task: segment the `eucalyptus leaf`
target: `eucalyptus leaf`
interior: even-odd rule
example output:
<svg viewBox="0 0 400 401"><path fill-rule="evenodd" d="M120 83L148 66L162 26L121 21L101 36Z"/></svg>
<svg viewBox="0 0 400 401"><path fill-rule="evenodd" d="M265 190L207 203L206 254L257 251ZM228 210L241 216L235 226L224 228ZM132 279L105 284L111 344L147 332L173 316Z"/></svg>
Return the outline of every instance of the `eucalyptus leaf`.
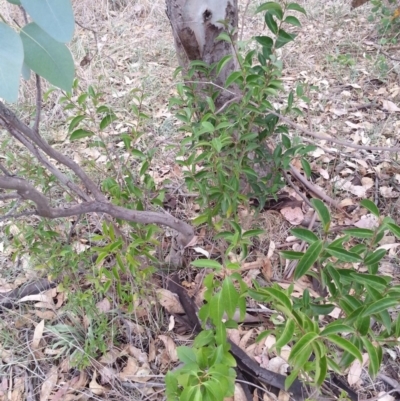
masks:
<svg viewBox="0 0 400 401"><path fill-rule="evenodd" d="M25 61L26 65L39 75L46 79L52 84L66 91L71 90L74 77L74 63L69 49L63 44L55 40L44 31L36 23L30 23L23 28L20 33L24 49Z"/></svg>

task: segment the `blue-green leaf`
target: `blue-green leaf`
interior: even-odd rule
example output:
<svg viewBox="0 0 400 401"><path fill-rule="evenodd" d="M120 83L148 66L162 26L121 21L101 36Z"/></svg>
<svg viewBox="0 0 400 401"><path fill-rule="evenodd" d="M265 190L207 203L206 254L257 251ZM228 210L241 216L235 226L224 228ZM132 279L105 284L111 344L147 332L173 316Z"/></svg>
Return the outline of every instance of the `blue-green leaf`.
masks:
<svg viewBox="0 0 400 401"><path fill-rule="evenodd" d="M21 0L22 5L32 18L46 33L59 42L66 43L72 40L74 29L74 17L72 7L71 0Z"/></svg>
<svg viewBox="0 0 400 401"><path fill-rule="evenodd" d="M23 28L20 33L24 48L25 60L26 65L39 75L46 79L52 84L66 91L71 90L74 76L74 63L70 52L66 46L58 42L51 37L37 25L34 23L30 23Z"/></svg>
<svg viewBox="0 0 400 401"><path fill-rule="evenodd" d="M13 29L4 23L0 21L0 96L9 102L15 102L18 97L19 80L23 63L24 57L23 45L19 36Z"/></svg>

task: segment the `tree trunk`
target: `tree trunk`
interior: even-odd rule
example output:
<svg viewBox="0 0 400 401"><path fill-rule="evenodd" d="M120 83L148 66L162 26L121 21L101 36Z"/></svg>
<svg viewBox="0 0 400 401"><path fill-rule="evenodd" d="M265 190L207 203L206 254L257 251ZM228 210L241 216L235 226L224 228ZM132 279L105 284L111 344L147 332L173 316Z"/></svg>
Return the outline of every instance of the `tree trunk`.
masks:
<svg viewBox="0 0 400 401"><path fill-rule="evenodd" d="M237 0L166 0L166 12L171 24L174 38L178 61L185 73L187 71L190 61L199 60L203 61L210 65L217 62L227 55L233 55L233 57L224 67L220 74L213 79L214 84L223 88L227 77L237 69L237 62L234 52L234 46L237 38L238 16L238 11ZM230 91L222 91L216 102L216 106L220 107L235 96L234 90L230 89ZM224 40L215 40L223 31L232 36L233 45ZM227 28L222 24L217 21L225 20ZM205 77L197 77L204 81Z"/></svg>

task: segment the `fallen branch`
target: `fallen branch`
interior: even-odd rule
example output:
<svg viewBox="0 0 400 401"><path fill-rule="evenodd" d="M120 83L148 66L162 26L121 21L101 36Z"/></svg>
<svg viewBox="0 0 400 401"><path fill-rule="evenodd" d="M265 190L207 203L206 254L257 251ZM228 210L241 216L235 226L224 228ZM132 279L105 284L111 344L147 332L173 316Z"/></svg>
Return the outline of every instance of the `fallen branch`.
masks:
<svg viewBox="0 0 400 401"><path fill-rule="evenodd" d="M194 229L188 224L181 220L174 218L172 215L148 211L141 211L133 210L114 205L107 202L91 201L76 205L66 205L62 207L54 208L51 207L46 197L25 180L20 178L7 176L0 176L0 188L17 191L18 195L23 199L33 201L36 207L35 215L52 219L72 216L95 212L98 213L104 213L116 218L143 224L154 224L167 226L177 231L181 234L178 240L179 246L185 246L194 237Z"/></svg>

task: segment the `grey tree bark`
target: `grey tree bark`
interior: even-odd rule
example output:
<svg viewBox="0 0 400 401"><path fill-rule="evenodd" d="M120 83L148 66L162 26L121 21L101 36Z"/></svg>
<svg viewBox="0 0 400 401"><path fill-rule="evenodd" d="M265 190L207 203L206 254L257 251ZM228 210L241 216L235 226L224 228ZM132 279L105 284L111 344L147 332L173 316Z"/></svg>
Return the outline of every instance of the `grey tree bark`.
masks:
<svg viewBox="0 0 400 401"><path fill-rule="evenodd" d="M237 0L166 0L166 12L171 24L174 38L178 61L183 70L186 72L190 61L199 60L203 61L210 65L217 62L227 55L233 55L233 57L225 66L219 75L213 77L213 83L219 87L224 87L226 79L233 71L237 70L237 63L233 47L237 38L238 16L238 7ZM220 107L235 96L235 90L231 88L229 91L222 91L216 103L216 107ZM226 32L232 36L233 45L225 41L216 39L222 32ZM205 77L197 77L201 80L205 81ZM224 24L220 23L222 19Z"/></svg>

